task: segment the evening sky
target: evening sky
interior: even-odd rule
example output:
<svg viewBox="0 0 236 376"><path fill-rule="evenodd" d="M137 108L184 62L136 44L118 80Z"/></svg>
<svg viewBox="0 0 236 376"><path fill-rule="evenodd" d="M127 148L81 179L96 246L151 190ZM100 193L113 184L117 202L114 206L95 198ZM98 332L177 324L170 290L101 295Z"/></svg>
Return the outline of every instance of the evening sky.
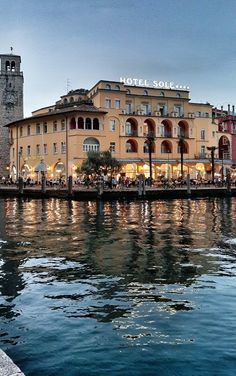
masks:
<svg viewBox="0 0 236 376"><path fill-rule="evenodd" d="M189 86L191 100L195 102L209 102L215 106L236 104L236 49L235 45L236 25L235 17L236 11L236 0L43 0L39 1L27 0L0 0L0 53L10 53L10 47L14 48L13 53L21 56L25 81L24 86L24 98L25 116L30 116L32 110L52 104L69 90L80 88L90 88L101 79L117 80L121 77L131 77L155 80L171 81Z"/></svg>

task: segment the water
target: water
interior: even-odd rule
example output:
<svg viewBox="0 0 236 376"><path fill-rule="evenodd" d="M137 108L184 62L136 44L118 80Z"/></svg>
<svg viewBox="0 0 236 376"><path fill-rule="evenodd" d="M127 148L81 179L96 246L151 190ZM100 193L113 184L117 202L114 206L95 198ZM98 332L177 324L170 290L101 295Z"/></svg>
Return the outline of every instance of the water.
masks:
<svg viewBox="0 0 236 376"><path fill-rule="evenodd" d="M207 376L211 375L228 376L235 375L236 355L236 278L236 198L231 199L185 200L121 203L71 202L56 200L37 200L26 201L14 199L0 200L0 347L7 352L27 376L86 376L94 375L154 376Z"/></svg>

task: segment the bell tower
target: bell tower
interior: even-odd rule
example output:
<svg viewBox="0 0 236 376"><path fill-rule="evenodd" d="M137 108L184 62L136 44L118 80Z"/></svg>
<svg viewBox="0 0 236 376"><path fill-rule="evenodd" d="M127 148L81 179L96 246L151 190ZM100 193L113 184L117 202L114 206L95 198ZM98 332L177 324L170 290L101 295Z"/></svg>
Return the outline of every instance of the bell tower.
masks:
<svg viewBox="0 0 236 376"><path fill-rule="evenodd" d="M10 150L9 138L8 134L9 130L5 125L15 120L23 119L23 81L24 83L23 72L20 71L21 57L12 53L9 54L0 54L0 176L6 176L9 174ZM11 51L13 50L11 47Z"/></svg>

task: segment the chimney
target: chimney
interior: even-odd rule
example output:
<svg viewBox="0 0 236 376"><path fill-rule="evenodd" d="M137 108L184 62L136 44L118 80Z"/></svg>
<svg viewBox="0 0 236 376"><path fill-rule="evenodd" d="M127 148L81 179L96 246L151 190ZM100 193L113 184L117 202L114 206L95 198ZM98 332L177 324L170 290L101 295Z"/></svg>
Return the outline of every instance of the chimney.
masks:
<svg viewBox="0 0 236 376"><path fill-rule="evenodd" d="M235 106L233 104L232 108L232 112L234 117L235 111Z"/></svg>
<svg viewBox="0 0 236 376"><path fill-rule="evenodd" d="M221 118L223 115L223 106L221 106Z"/></svg>
<svg viewBox="0 0 236 376"><path fill-rule="evenodd" d="M230 115L230 104L228 104L228 115Z"/></svg>

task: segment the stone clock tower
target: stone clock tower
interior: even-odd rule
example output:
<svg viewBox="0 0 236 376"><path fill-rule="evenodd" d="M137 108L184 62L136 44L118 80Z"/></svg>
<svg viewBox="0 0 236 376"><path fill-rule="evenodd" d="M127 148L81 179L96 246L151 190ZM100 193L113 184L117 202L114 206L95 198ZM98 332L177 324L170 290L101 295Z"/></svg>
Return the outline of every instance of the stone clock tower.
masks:
<svg viewBox="0 0 236 376"><path fill-rule="evenodd" d="M21 57L13 54L0 54L0 176L5 176L9 175L10 150L9 137L9 129L3 126L15 120L23 119L23 73L20 71Z"/></svg>

